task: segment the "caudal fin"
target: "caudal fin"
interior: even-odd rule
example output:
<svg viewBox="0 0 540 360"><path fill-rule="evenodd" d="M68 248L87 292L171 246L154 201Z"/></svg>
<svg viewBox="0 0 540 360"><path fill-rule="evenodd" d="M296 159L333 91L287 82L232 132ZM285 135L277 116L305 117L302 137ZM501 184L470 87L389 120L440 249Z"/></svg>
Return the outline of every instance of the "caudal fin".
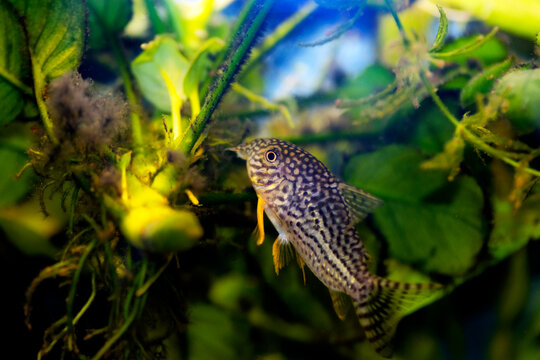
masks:
<svg viewBox="0 0 540 360"><path fill-rule="evenodd" d="M366 336L376 351L383 357L392 357L393 349L392 339L398 323L402 317L408 314L434 300L442 295L442 285L433 283L413 284L397 282L382 278L376 277L374 280L375 284L375 288L367 300L363 301L353 300L356 313L363 328Z"/></svg>

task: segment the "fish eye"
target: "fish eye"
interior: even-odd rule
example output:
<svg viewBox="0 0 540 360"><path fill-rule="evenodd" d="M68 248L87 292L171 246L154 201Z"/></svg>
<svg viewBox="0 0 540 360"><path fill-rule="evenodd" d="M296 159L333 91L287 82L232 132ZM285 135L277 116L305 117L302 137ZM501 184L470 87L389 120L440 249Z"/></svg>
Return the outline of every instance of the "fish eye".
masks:
<svg viewBox="0 0 540 360"><path fill-rule="evenodd" d="M275 151L270 150L266 152L265 156L267 161L272 162L273 162L277 159L277 155Z"/></svg>

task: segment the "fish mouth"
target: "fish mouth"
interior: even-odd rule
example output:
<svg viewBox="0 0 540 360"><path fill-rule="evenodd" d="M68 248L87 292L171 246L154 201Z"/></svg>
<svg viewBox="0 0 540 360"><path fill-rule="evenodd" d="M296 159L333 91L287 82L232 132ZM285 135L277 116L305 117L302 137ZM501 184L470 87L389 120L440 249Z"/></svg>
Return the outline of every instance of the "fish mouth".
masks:
<svg viewBox="0 0 540 360"><path fill-rule="evenodd" d="M241 144L239 145L234 147L226 148L225 151L232 151L236 153L239 158L246 160L249 156L247 149L247 147L245 144Z"/></svg>

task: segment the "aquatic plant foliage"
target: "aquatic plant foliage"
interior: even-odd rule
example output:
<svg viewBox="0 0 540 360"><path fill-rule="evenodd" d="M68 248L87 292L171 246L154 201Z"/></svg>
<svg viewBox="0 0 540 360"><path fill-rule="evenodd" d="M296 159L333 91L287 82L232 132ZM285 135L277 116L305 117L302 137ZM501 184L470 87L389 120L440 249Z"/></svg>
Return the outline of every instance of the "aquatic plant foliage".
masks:
<svg viewBox="0 0 540 360"><path fill-rule="evenodd" d="M499 3L484 22L462 22L464 16L422 1L331 1L299 2L256 0L229 3L201 0L197 9L171 0L118 1L86 0L0 0L0 228L10 243L2 244L3 266L11 285L21 273L31 272L26 293L25 319L32 336L26 351L39 358L154 358L228 359L322 357L350 359L377 357L368 341L385 348L399 317L414 312L396 331L396 356L416 359L477 358L489 351L493 358L538 359L538 300L534 294L538 273L532 262L540 233L539 104L537 13L516 6L506 19ZM252 228L265 229L264 202L259 203L243 164L224 151L253 137L279 138L306 149L342 181L366 191L385 203L378 207L346 198L360 224L350 228L367 249L363 264L376 280L380 295L354 308L364 321L360 325L347 298L323 289L301 259L279 241L272 245L269 239L278 235L270 226L257 234ZM401 283L442 283L446 291L404 310L396 305L385 316L391 326L384 331L370 329L368 322L385 304L411 300ZM285 92L304 81L305 67L313 85L303 98ZM375 62L362 70L358 65L366 47L377 53ZM268 79L279 78L276 69L285 74L278 87L285 93L273 98ZM300 47L315 31L331 29L309 47ZM483 314L493 320L480 331L474 328ZM442 0L432 2L466 8L467 2ZM9 262L26 258L28 270ZM393 286L399 291L397 297L387 289ZM285 265L295 259L301 267ZM10 335L20 327L9 325ZM515 15L524 21L507 21ZM535 6L528 0L515 2Z"/></svg>

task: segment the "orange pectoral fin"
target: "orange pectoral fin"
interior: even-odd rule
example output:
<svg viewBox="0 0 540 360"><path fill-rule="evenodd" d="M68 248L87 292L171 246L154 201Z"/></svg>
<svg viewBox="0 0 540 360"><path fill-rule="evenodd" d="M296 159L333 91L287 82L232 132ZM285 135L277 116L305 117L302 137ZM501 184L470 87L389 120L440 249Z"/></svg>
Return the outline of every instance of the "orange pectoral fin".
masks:
<svg viewBox="0 0 540 360"><path fill-rule="evenodd" d="M293 257L294 259L295 251L291 244L280 234L273 244L273 251L272 251L275 270L276 274L279 275L279 271L287 265Z"/></svg>
<svg viewBox="0 0 540 360"><path fill-rule="evenodd" d="M258 195L257 212L257 221L258 225L259 235L257 239L257 245L259 245L263 244L265 236L264 229L264 200L259 196Z"/></svg>

